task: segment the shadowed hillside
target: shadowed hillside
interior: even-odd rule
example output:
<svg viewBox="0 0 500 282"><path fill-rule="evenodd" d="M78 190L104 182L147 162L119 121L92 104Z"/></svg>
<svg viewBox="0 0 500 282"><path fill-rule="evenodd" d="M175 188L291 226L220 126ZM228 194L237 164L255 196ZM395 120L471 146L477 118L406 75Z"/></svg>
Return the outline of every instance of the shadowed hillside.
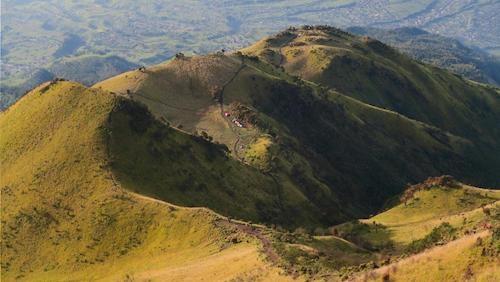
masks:
<svg viewBox="0 0 500 282"><path fill-rule="evenodd" d="M500 114L500 96L498 89L472 83L438 68L418 63L399 53L394 49L374 39L367 37L358 37L334 28L306 26L300 29L290 29L275 36L264 39L242 51L247 54L258 56L264 60L283 68L289 73L332 89L372 105L392 110L414 119L430 124L457 135L470 139L474 138L498 150L499 129L496 125Z"/></svg>
<svg viewBox="0 0 500 282"><path fill-rule="evenodd" d="M250 275L262 279L279 279L278 271L265 264L259 253L258 241L229 223L222 224L225 219L206 209L189 209L177 207L132 194L122 188L109 169L108 146L109 122L120 124L120 115L127 116L132 107L140 117L144 110L108 93L86 88L76 83L57 82L42 85L24 97L0 116L1 193L2 197L1 217L2 223L2 281L17 281L118 280L175 277L213 277L217 279L228 279ZM209 147L189 137L165 128L170 135L167 139L178 139L199 149L202 157ZM137 129L133 120L124 131ZM187 272L179 268L197 264ZM228 267L226 259L236 262ZM111 126L115 135L120 128ZM137 136L138 142L148 142ZM214 185L206 189L217 189ZM257 268L261 273L254 273Z"/></svg>
<svg viewBox="0 0 500 282"><path fill-rule="evenodd" d="M126 189L184 206L208 207L220 213L241 219L262 222L271 222L290 226L301 225L314 225L321 223L321 209L302 194L295 185L280 186L271 175L263 173L257 169L243 164L229 157L226 146L213 144L202 137L192 136L167 127L155 119L146 109L134 103L123 102L118 110L111 113L109 120L109 129L108 145L111 162L111 168L116 175L117 181ZM333 216L337 218L343 214L338 208Z"/></svg>
<svg viewBox="0 0 500 282"><path fill-rule="evenodd" d="M276 179L282 196L294 191L325 213L322 222L332 224L347 217L366 215L374 211L409 182L418 182L431 175L452 174L473 183L494 184L497 180L492 172L498 164L498 158L488 153L497 150L498 146L494 137L497 133L492 120L499 115L494 107L497 103L495 91L463 82L472 98L478 96L477 91L484 92L487 105L483 114L473 116L482 121L476 125L462 117L456 119L457 124L464 122L457 134L448 133L451 128L438 128L439 124L431 125L408 118L403 114L370 105L318 84L297 78L272 64L280 62L279 54L263 48L262 59L237 53L189 57L179 54L177 58L165 64L125 73L97 84L93 88L101 88L143 102L159 120L192 134L204 136L209 140L226 145L232 157L256 168ZM367 55L379 57L384 63L394 57L404 59L413 67L428 70L428 66L420 66L392 50L386 58L365 46ZM295 33L269 40L273 44L286 44ZM484 132L489 124L492 134L470 135L467 126ZM348 35L350 39L343 39L346 44L358 44L362 39ZM382 87L397 88L402 86L388 82L375 90L382 93ZM338 35L324 35L328 40L335 41ZM317 62L328 64L328 58L316 58ZM266 40L243 52L256 49ZM440 70L454 81L456 77ZM269 211L270 218L276 218L274 211ZM169 201L168 195L161 195L162 199ZM436 110L435 115L443 115Z"/></svg>

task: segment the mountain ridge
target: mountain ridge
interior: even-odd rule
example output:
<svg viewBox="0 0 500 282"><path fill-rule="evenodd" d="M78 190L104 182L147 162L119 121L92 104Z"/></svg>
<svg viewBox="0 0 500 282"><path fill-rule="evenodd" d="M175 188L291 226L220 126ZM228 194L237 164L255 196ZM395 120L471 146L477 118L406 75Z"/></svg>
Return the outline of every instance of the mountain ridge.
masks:
<svg viewBox="0 0 500 282"><path fill-rule="evenodd" d="M40 86L24 97L0 116L0 127L3 133L0 140L2 156L2 277L9 280L84 279L125 279L135 271L147 271L151 268L162 268L166 265L199 260L214 254L232 254L248 264L235 266L244 267L232 274L249 272L255 267L267 269L270 275L280 277L276 270L267 266L258 255L258 243L229 224L221 225L219 216L206 209L184 209L137 197L123 189L113 176L107 156L105 141L108 116L120 102L121 98L111 94L87 88L78 84L63 81ZM150 265L137 266L136 261L146 254L157 259ZM211 274L225 275L229 269L223 272L220 264ZM26 109L32 114L24 119L19 117ZM29 257L19 257L18 253L31 253ZM112 263L115 274L108 269ZM30 137L19 141L27 133ZM67 142L60 146L61 139ZM220 253L220 248L228 250ZM244 251L242 255L237 255L239 251ZM239 245L233 242L246 242ZM27 160L31 165L24 165Z"/></svg>
<svg viewBox="0 0 500 282"><path fill-rule="evenodd" d="M285 139L275 134L280 131L289 132L301 122L295 122L293 126L282 127L273 129L268 126L279 123L272 121L273 117L265 117L258 112L272 110L262 108L267 102L262 101L255 104L251 99L262 99L254 94L264 91L264 97L272 97L281 91L278 87L265 90L261 87L249 86L242 85L252 85L256 80L266 84L267 79L274 84L281 79L293 81L294 79L266 64L255 62L250 58L242 57L247 66L242 71L239 65L242 59L241 55L236 54L224 56L219 54L205 57L182 57L164 65L148 68L144 71L135 71L124 74L95 85L94 88L102 88L117 93L127 95L146 104L156 117L193 134L204 131L216 142L222 143L232 150L233 157L246 155L245 148L234 151L235 145L251 148L254 140L271 133L271 141L277 148L284 144L276 143L276 139L289 140L290 145L299 142L289 138ZM352 108L361 107L364 111L371 109L378 114L384 110L348 99L341 95L332 95L332 100L340 101L344 107L348 105ZM292 112L312 115L315 112L329 112L317 109L307 110L307 103L295 101L304 109L293 109ZM403 124L410 124L414 127L418 124L394 112L383 116L391 116L391 119L402 119ZM239 129L230 121L234 118L247 123L246 128ZM219 105L223 99L224 109L233 117L224 120ZM270 156L275 159L277 167L291 166L280 160L278 148L278 155ZM199 83L197 73L208 74L203 68L210 68L209 77L204 77ZM471 142L450 135L451 138L463 146ZM434 138L439 138L439 129L424 125L430 133L437 130ZM213 92L212 87L227 91L222 99L219 92ZM278 99L271 101L270 105L275 108L282 102ZM194 91L182 84L184 80L189 82ZM254 90L252 94L242 92L246 87ZM285 88L284 92L293 93L293 88ZM223 86L227 81L231 81L234 85ZM186 71L178 72L181 65ZM318 153L305 153L313 157ZM304 89L309 89L305 81ZM326 165L327 161L323 159L322 164ZM439 141L446 143L446 138ZM292 103L286 107L294 107ZM233 130L240 132L235 135ZM239 74L235 79L233 74ZM311 122L313 124L317 124L316 120ZM294 181L303 181L296 178ZM310 173L306 170L306 176ZM214 77L212 82L210 76Z"/></svg>
<svg viewBox="0 0 500 282"><path fill-rule="evenodd" d="M498 191L472 188L460 183L481 183L485 186L495 186L498 142L493 120L498 117L498 90L462 80L447 72L413 61L380 42L323 26L291 29L235 53L220 52L204 56L189 56L179 53L169 63L132 70L88 87L78 83L57 79L40 85L0 114L0 185L2 194L2 276L8 280L38 280L95 279L112 280L188 278L271 280L311 279L321 277L341 280L424 250L438 244L451 242L475 230L493 230L484 234L485 257L475 247L465 246L468 255L459 259L476 259L488 267L494 262L498 208ZM325 69L355 75L358 82L366 81L366 58L370 58L388 78L381 86L369 80L370 92L325 85L325 81L339 79ZM425 103L417 104L415 110L394 106L390 99L373 102L368 98L379 97L415 98L417 102L431 95L449 112L441 113L434 106L423 112ZM431 81L435 87L421 89L412 82L427 79L436 73L442 78ZM348 57L350 63L335 70L336 51ZM458 181L446 177L430 179L403 192L408 183L419 183L431 176L454 174ZM467 268L461 263L456 269L446 268L455 275ZM470 264L479 273L486 271L477 264ZM435 118L449 113L445 122ZM142 258L148 263L136 264Z"/></svg>
<svg viewBox="0 0 500 282"><path fill-rule="evenodd" d="M462 232L477 228L492 220L484 210L490 207L492 215L497 214L498 191L464 187L461 183L430 180L422 184L412 199L366 221L367 227L349 231L349 225L334 226L336 234L343 237L329 236L309 237L298 231L292 234L218 215L204 207L181 207L148 197L148 193L135 194L133 189L116 174L116 163L122 162L107 150L118 145L104 140L110 138L124 141L119 131L130 132L129 139L136 139L136 144L145 143L151 149L149 153L131 155L162 157L160 145L141 141L148 138L147 130L158 138L154 124L159 122L145 120L141 111L147 111L145 106L112 93L87 88L74 82L59 81L39 86L0 116L0 129L6 133L0 137L2 202L2 276L7 281L22 280L111 279L153 279L197 277L244 278L265 281L271 279L289 281L294 277L303 278L324 276L339 280L370 267L356 265L373 263L379 247L389 246L378 237L388 228L394 232L387 240L404 241L393 251L402 252L411 238L401 236L412 231L417 241L439 223L448 221ZM161 139L178 139L212 147L214 144L174 129L170 129ZM430 208L439 210L430 226L415 225L407 215L427 216L414 211L425 209L428 215ZM279 268L263 258L269 256L265 248L270 248ZM411 224L395 225L390 222L402 216ZM487 266L492 264L491 256L477 256ZM458 276L462 269L462 263L459 269L444 268ZM482 232L486 247L492 235ZM480 275L485 273L478 263L473 268ZM136 264L137 260L149 257L148 264ZM346 270L340 267L346 265L360 268ZM468 216L467 224L463 223L462 214ZM445 198L447 206L437 204ZM23 119L26 109L32 113ZM338 264L329 263L334 257ZM135 167L141 166L135 158ZM31 166L23 165L27 159Z"/></svg>

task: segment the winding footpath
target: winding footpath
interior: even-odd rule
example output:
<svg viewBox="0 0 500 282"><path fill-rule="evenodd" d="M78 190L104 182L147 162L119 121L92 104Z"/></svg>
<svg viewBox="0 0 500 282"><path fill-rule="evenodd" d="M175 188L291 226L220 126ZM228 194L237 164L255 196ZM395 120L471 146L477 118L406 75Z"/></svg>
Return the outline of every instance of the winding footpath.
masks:
<svg viewBox="0 0 500 282"><path fill-rule="evenodd" d="M238 69L229 80L225 83L224 84L221 89L219 101L220 109L220 114L223 119L228 123L230 129L237 137L237 138L233 146L233 150L234 154L238 160L242 161L242 158L239 157L238 152L238 147L237 147L241 139L240 135L238 133L234 128L232 123L228 120L224 114L224 92L227 86L233 82L234 80L239 74L247 65L244 63L244 59L242 58L241 64L239 68Z"/></svg>

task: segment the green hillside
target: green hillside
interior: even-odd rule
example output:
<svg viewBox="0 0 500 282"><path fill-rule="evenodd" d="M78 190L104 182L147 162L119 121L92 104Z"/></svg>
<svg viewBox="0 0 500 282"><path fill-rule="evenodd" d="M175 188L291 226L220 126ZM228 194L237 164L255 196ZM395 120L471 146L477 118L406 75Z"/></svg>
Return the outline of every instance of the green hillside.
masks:
<svg viewBox="0 0 500 282"><path fill-rule="evenodd" d="M479 181L469 178L465 180L470 183L498 186L498 179L495 175L500 166L497 156L500 152L498 120L500 116L500 94L499 89L464 80L444 70L416 62L383 43L367 37L358 37L334 28L323 26L316 27L306 26L299 29L292 28L275 36L264 39L249 47L242 50L243 53L260 58L281 68L288 73L341 93L371 105L391 110L410 118L439 128L450 133L464 138L475 143L479 152L468 155L476 163L485 162L490 164L483 168L489 171L488 176ZM462 179L461 175L450 173Z"/></svg>
<svg viewBox="0 0 500 282"><path fill-rule="evenodd" d="M456 87L466 87L467 94L456 94L458 100L463 96L472 99L485 99L485 111L480 115L473 114L477 125L459 113L451 115L458 126L457 134L449 134L450 128L441 128L408 118L403 114L370 105L315 83L300 79L267 62L273 55L272 50L259 55L264 60L239 53L188 57L181 54L168 63L129 72L96 84L94 88L102 88L144 103L158 119L191 134L205 136L214 142L226 145L232 157L256 168L277 180L277 188L283 196L292 193L304 198L324 213L321 223L330 225L351 217L365 216L379 209L387 199L399 193L406 183L421 181L430 175L452 174L471 183L495 184L494 170L498 167L498 160L491 152L498 150L497 140L492 137L498 135L492 121L498 117L496 91L463 82ZM488 129L491 133L478 137L461 134L468 127L484 132ZM402 55L390 53L416 68L421 68L427 71L430 67L418 65ZM335 41L341 35L327 34L319 29L311 32L322 33L326 40ZM384 63L390 60L365 47L367 55L374 56ZM253 55L266 40L242 51ZM363 39L349 36L353 39L344 39L345 44L356 44ZM379 92L385 87L398 88L388 82L373 89ZM319 58L309 55L320 63L329 63L328 58ZM274 211L266 211L268 218L276 218ZM456 77L439 69L453 82ZM170 196L165 194L158 197L170 202ZM441 116L441 112L437 110L429 116ZM448 101L446 113L454 102ZM279 39L268 39L274 44ZM235 121L244 125L239 127ZM288 42L287 36L282 42Z"/></svg>
<svg viewBox="0 0 500 282"><path fill-rule="evenodd" d="M395 249L388 250L392 253L404 252L407 256L397 260L392 260L387 264L379 268L363 272L357 275L355 281L407 281L411 280L460 281L464 280L485 281L497 281L500 277L498 268L499 236L500 192L496 190L481 189L461 184L453 180L449 181L449 177L427 179L424 183L412 186L408 189L398 205L372 218L360 221L370 227L356 230L364 230L353 237L362 238L374 244L379 243L384 240L392 242ZM338 230L342 231L346 226L339 226Z"/></svg>
<svg viewBox="0 0 500 282"><path fill-rule="evenodd" d="M102 80L116 75L121 73L138 67L138 65L117 56L101 56L94 55L90 56L84 56L68 57L58 60L51 64L47 69L57 77L59 77L78 82L88 86L92 85Z"/></svg>
<svg viewBox="0 0 500 282"><path fill-rule="evenodd" d="M469 82L438 68L418 63L377 40L366 37L358 37L334 28L305 26L299 29L292 28L275 36L264 39L242 51L246 54L255 55L284 69L289 73L330 88L369 104L398 112L408 117L424 122L469 139L476 138L492 145L500 135L499 129L496 125L500 112L500 95L498 89Z"/></svg>
<svg viewBox="0 0 500 282"><path fill-rule="evenodd" d="M395 206L369 219L350 222L324 229L316 229L312 235L304 230L298 230L293 233L277 233L275 244L277 251L284 260L284 268L291 272L296 271L329 281L388 281L429 281L459 281L464 277L481 281L496 281L500 277L500 273L495 266L498 262L498 240L500 205L500 192L496 190L481 189L465 185L448 176L427 179L422 183L409 187Z"/></svg>
<svg viewBox="0 0 500 282"><path fill-rule="evenodd" d="M0 115L1 194L2 252L2 281L127 280L136 277L147 278L212 276L226 279L247 275L256 269L261 269L260 277L279 277L278 271L267 265L259 253L259 242L218 215L205 209L187 209L170 205L133 194L122 188L109 168L119 160L110 161L109 155L114 137L123 137L117 131L124 130L129 138L136 139L135 145L147 144L148 132L136 132L137 120L125 120L132 114L147 119L141 107L110 94L86 88L79 84L67 82L43 84ZM205 160L211 154L217 157L218 150L179 132L156 125L156 132L168 133L163 139L181 142L198 150L197 155ZM200 265L187 272L175 268L187 265ZM201 164L192 164L193 171L205 169ZM122 185L133 190L139 183L127 183ZM229 267L223 262L230 258L236 262ZM244 174L245 168L240 165L233 170ZM209 182L207 189L220 189ZM142 169L138 163L135 168Z"/></svg>
<svg viewBox="0 0 500 282"><path fill-rule="evenodd" d="M168 63L130 71L88 87L77 83L57 79L41 84L0 114L1 263L2 281L122 280L126 281L205 280L259 281L381 279L387 274L402 282L418 277L412 270L418 260L450 262L433 271L435 277L475 277L489 279L499 276L494 267L498 255L499 191L478 188L461 183L481 183L485 187L497 187L498 155L498 90L463 80L447 72L415 62L376 41L323 26L289 30L238 52L189 57L179 53ZM326 84L332 71L341 74L344 68L345 79L352 78L357 88L344 80L345 89ZM348 56L351 63L336 65L336 51ZM367 60L378 66L377 72L365 73ZM392 95L404 102L396 109ZM375 96L381 104L367 101ZM400 273L392 268L401 264ZM461 256L447 255L460 252Z"/></svg>
<svg viewBox="0 0 500 282"><path fill-rule="evenodd" d="M467 235L472 230L479 231L486 247L493 240L485 225L497 226L499 191L474 188L441 178L413 186L404 195L400 204L352 228L350 223L327 229L316 229L317 236L311 236L308 229L298 228L293 234L281 228L272 229L228 219L205 208L187 208L165 203L148 197L166 198L185 206L208 206L226 215L265 222L271 221L260 217L252 200L273 200L274 193L265 192L275 184L266 182L268 175L232 159L222 146L166 126L155 118L140 104L116 95L96 89L89 89L77 83L60 81L41 85L0 115L1 194L2 254L2 281L124 280L205 279L223 280L232 279L271 281L327 278L334 281L363 274L364 271L374 271L373 277L382 277L374 267L383 263L388 257L385 247L395 246L395 256L389 255L391 263L408 264L396 255L414 242L426 238L445 221L451 223L458 240L450 243L451 248L455 245L469 249ZM491 272L492 257L489 253L472 266L476 275L495 278L496 272ZM312 213L304 206L294 216L294 223L306 227L320 221L319 215ZM478 259L478 248L463 253L465 259ZM460 260L460 268L450 275L456 275L469 264ZM254 153L260 150L263 140L252 147ZM282 210L275 210L278 215L293 217ZM239 187L231 179L238 179L246 185ZM408 276L402 267L400 279ZM291 197L284 197L281 204ZM437 254L430 259L441 258ZM389 241L394 243L377 245Z"/></svg>
<svg viewBox="0 0 500 282"><path fill-rule="evenodd" d="M463 233L471 230L480 229L482 225L499 212L500 204L500 192L496 190L479 189L458 183L454 180L450 182L442 181L443 178L432 178L421 184L410 187L401 198L401 203L390 209L362 222L371 226L370 232L374 231L384 234L390 234L386 239L392 241L396 248L405 247L412 242L422 239L434 229L445 223L449 223Z"/></svg>

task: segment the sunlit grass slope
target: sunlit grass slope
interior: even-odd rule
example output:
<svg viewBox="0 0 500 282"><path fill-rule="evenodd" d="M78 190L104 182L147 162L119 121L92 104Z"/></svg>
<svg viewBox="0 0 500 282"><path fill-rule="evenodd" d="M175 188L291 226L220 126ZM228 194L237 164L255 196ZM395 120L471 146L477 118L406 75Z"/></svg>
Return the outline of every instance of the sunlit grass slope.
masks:
<svg viewBox="0 0 500 282"><path fill-rule="evenodd" d="M296 233L293 235L283 236L276 241L275 246L277 251L283 259L283 268L290 273L304 273L314 280L341 281L346 279L348 275L358 271L358 267L367 263L372 263L378 259L378 254L369 251L341 238L334 236L301 236Z"/></svg>
<svg viewBox="0 0 500 282"><path fill-rule="evenodd" d="M251 237L240 232L230 224L220 225L220 216L205 209L190 209L175 207L159 202L136 196L124 190L111 173L108 155L109 122L113 123L123 108L123 100L114 95L69 82L58 82L40 86L2 114L0 118L1 197L2 255L2 281L130 280L135 278L142 279L164 280L169 276L181 281L193 277L221 280L250 276L259 279L280 279L277 270L267 265L258 250L258 243ZM112 127L116 134L120 128Z"/></svg>
<svg viewBox="0 0 500 282"><path fill-rule="evenodd" d="M402 203L369 219L356 222L350 222L332 227L328 230L316 229L313 233L330 235L313 236L300 228L293 233L277 232L275 236L275 248L283 259L283 266L286 271L305 273L314 279L325 279L329 281L420 281L461 281L465 280L484 281L497 281L500 274L498 270L500 195L496 190L481 189L464 185L447 176L430 178L408 189L402 197Z"/></svg>
<svg viewBox="0 0 500 282"><path fill-rule="evenodd" d="M339 226L339 230L353 232L361 239L376 247L384 247L393 246L398 252L406 249L410 243L422 239L443 224L450 224L454 231L455 237L486 228L485 226L498 225L498 215L500 211L500 191L483 189L467 186L457 182L453 185L436 182L434 177L421 184L415 185L416 189L409 189L411 196L406 195L400 203L386 211L366 220L361 220L362 226L351 223L347 223Z"/></svg>
<svg viewBox="0 0 500 282"><path fill-rule="evenodd" d="M352 281L486 281L498 281L500 278L500 272L498 254L498 238L493 242L492 234L488 231L484 231L480 233L466 236L443 246L440 246L420 254L414 255L397 262L382 267L374 271L367 272Z"/></svg>

